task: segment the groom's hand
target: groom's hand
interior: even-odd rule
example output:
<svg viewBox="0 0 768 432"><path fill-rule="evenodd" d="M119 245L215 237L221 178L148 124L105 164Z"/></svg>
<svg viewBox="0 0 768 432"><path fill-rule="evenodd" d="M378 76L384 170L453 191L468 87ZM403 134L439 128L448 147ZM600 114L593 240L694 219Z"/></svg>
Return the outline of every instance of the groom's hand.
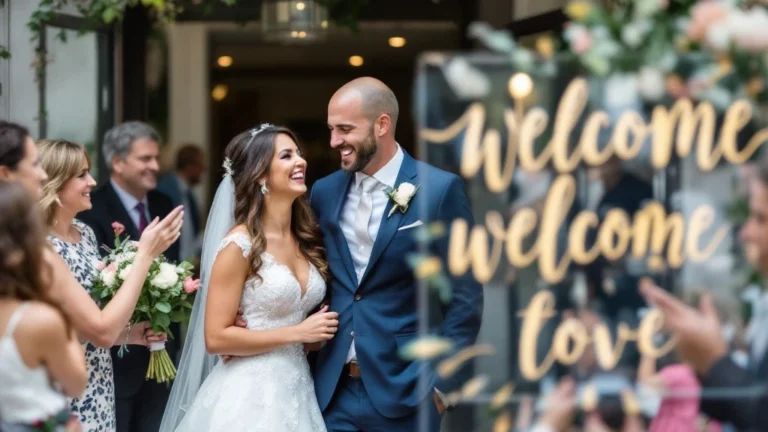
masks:
<svg viewBox="0 0 768 432"><path fill-rule="evenodd" d="M242 309L238 309L238 310L235 321L235 326L242 328L247 328L247 323L244 318Z"/></svg>
<svg viewBox="0 0 768 432"><path fill-rule="evenodd" d="M235 326L238 327L243 328L247 328L247 323L243 317L243 313L242 309L238 309L236 316L235 322ZM222 360L225 364L229 362L234 357L230 355L222 355L221 358Z"/></svg>
<svg viewBox="0 0 768 432"><path fill-rule="evenodd" d="M323 344L323 342L318 342L314 343L305 343L304 345L305 353L314 352L314 351L318 351L322 348Z"/></svg>

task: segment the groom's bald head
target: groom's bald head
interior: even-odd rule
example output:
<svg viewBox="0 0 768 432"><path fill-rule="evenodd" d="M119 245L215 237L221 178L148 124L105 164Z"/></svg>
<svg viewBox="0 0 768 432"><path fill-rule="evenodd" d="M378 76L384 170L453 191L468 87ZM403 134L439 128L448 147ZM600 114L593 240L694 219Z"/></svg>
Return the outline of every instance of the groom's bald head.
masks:
<svg viewBox="0 0 768 432"><path fill-rule="evenodd" d="M359 102L360 108L367 119L372 122L376 120L381 115L385 114L389 116L391 120L391 132L394 137L397 121L399 114L399 105L396 97L390 88L385 84L379 80L371 77L361 77L349 82L336 91L332 98L332 101L353 101L351 99L359 98Z"/></svg>

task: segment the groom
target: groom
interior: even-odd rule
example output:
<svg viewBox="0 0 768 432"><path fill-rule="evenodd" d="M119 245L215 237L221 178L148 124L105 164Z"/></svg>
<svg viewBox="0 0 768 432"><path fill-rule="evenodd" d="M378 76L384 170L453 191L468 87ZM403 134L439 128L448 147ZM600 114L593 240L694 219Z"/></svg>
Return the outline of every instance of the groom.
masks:
<svg viewBox="0 0 768 432"><path fill-rule="evenodd" d="M432 366L404 359L397 352L418 337L420 302L418 284L406 261L408 254L420 252L414 234L416 227L440 221L448 225L459 217L473 224L469 203L459 177L413 159L394 139L399 108L396 97L384 83L372 78L359 78L346 84L333 95L328 108L328 125L331 132L331 147L341 154L341 170L317 181L312 190L310 200L321 228L332 278L329 284L330 309L339 313L338 334L318 352L315 376L316 394L329 431L438 431L446 404L444 395L460 388L465 376L439 377ZM441 308L442 316L437 333L451 340L456 350L474 344L480 327L483 302L483 288L468 274L452 280L452 300ZM407 211L390 213L394 203L384 191L388 187L407 192L409 185L420 186L410 200ZM442 238L434 250L446 264L447 238Z"/></svg>

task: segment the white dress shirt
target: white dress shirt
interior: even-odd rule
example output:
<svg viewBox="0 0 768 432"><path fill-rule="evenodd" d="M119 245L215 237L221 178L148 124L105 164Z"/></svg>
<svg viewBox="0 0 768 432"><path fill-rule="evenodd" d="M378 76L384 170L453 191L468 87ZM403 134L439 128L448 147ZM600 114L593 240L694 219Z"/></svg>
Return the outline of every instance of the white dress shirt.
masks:
<svg viewBox="0 0 768 432"><path fill-rule="evenodd" d="M360 245L354 230L355 217L361 197L362 189L361 184L364 178L370 177L361 172L357 172L353 183L350 187L343 207L340 222L340 227L347 241L359 285L369 263L371 249ZM384 166L372 176L377 182L371 192L372 208L371 218L368 227L369 236L375 242L379 229L389 198L385 192L386 187L394 188L404 157L403 151L398 144L398 149L394 157ZM353 339L347 357L347 363L357 358Z"/></svg>

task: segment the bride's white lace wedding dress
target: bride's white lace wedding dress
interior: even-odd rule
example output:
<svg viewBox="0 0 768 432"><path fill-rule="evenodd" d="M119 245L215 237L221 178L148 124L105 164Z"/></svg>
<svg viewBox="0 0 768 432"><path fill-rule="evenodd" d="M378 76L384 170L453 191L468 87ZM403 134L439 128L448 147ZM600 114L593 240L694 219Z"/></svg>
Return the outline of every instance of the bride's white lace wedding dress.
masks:
<svg viewBox="0 0 768 432"><path fill-rule="evenodd" d="M176 432L310 432L327 431L315 396L314 385L302 344L293 344L259 355L248 357L236 357L226 364L219 362L202 385ZM241 300L241 307L249 329L263 330L295 325L304 320L308 313L322 301L326 290L326 285L318 270L310 263L310 274L306 291L302 298L300 284L290 269L265 252L262 256L263 264L258 273L264 282L252 277L246 281ZM231 243L238 244L245 257L249 256L251 247L250 239L243 233L228 235L220 244L217 253Z"/></svg>

